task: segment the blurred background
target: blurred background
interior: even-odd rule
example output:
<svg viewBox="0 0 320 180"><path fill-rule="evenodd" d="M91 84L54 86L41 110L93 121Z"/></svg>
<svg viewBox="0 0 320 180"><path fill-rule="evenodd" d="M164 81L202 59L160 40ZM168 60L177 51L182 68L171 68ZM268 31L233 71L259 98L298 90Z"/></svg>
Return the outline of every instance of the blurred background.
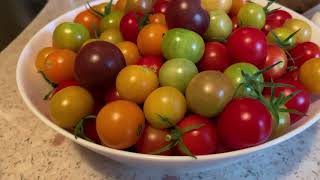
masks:
<svg viewBox="0 0 320 180"><path fill-rule="evenodd" d="M0 13L0 51L2 50L32 21L45 5L47 2L47 0L1 0ZM311 8L320 3L320 0L278 0L278 3L282 4L302 14ZM73 3L77 0L54 0L61 2L68 1L68 3Z"/></svg>

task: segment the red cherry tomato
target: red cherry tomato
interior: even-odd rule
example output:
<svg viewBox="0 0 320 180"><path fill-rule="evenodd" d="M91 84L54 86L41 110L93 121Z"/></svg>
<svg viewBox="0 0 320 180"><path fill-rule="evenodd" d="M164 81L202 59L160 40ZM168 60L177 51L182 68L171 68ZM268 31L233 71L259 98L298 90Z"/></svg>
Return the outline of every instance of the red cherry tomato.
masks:
<svg viewBox="0 0 320 180"><path fill-rule="evenodd" d="M141 65L148 68L152 69L154 72L158 74L161 67L163 63L163 61L161 57L157 56L145 56L141 58L137 63L137 65Z"/></svg>
<svg viewBox="0 0 320 180"><path fill-rule="evenodd" d="M165 146L169 144L171 142L166 141L165 139L169 132L165 130L156 129L150 126L146 126L144 130L142 135L138 141L135 146L138 153L142 153L146 154L154 152ZM160 155L171 155L172 153L172 149L168 150L159 154Z"/></svg>
<svg viewBox="0 0 320 180"><path fill-rule="evenodd" d="M299 81L299 70L298 69L294 69L296 70L289 71L282 76L281 78L286 79L294 80L295 81Z"/></svg>
<svg viewBox="0 0 320 180"><path fill-rule="evenodd" d="M185 145L193 155L202 155L211 154L215 153L217 146L217 131L215 125L209 119L202 117L198 115L191 115L184 118L184 119L179 122L178 127L179 129L183 129L192 126L201 125L201 127L197 129L184 133L181 138L183 142ZM179 146L176 146L176 152L181 155L185 155L179 148Z"/></svg>
<svg viewBox="0 0 320 180"><path fill-rule="evenodd" d="M139 32L139 21L140 23L142 16L143 18L143 14L138 12L129 12L123 16L120 22L120 32L121 32L124 39L124 40L129 41L136 43Z"/></svg>
<svg viewBox="0 0 320 180"><path fill-rule="evenodd" d="M64 81L58 84L58 85L54 90L52 94L53 95L54 95L61 90L67 87L74 86L80 86L80 83L76 81Z"/></svg>
<svg viewBox="0 0 320 180"><path fill-rule="evenodd" d="M275 45L268 45L267 50L267 55L266 60L263 67L267 67L279 62L282 62L263 74L265 80L276 79L280 77L284 74L286 73L287 66L288 64L288 60L286 55L284 51L279 47Z"/></svg>
<svg viewBox="0 0 320 180"><path fill-rule="evenodd" d="M222 143L229 147L233 149L241 149L261 144L268 140L272 132L272 119L270 114L267 108L261 103L257 99L243 98L232 100L225 108L221 114L218 120L218 135Z"/></svg>
<svg viewBox="0 0 320 180"><path fill-rule="evenodd" d="M121 98L117 90L115 85L114 85L110 87L109 87L106 92L104 98L104 99L107 103L118 100L121 100Z"/></svg>
<svg viewBox="0 0 320 180"><path fill-rule="evenodd" d="M250 63L258 67L264 63L267 55L267 44L265 34L261 31L257 29L253 28L240 28L236 30L229 36L227 43L227 45L228 53L235 63L236 62L245 62Z"/></svg>
<svg viewBox="0 0 320 180"><path fill-rule="evenodd" d="M319 58L320 56L320 49L318 45L312 42L305 42L300 44L299 44L294 48L289 51L289 52L292 57L294 61L294 63L291 61L289 62L290 66L294 66L292 65L299 67L307 61L313 58Z"/></svg>
<svg viewBox="0 0 320 180"><path fill-rule="evenodd" d="M156 13L161 13L165 14L166 13L169 1L170 0L158 0L153 6L153 11L154 15Z"/></svg>
<svg viewBox="0 0 320 180"><path fill-rule="evenodd" d="M280 22L282 21L280 21L272 19L267 19L263 28L262 29L263 32L267 35L269 32L270 31L274 29L282 26L284 24Z"/></svg>
<svg viewBox="0 0 320 180"><path fill-rule="evenodd" d="M280 79L275 81L275 83L277 83L288 84L293 86L296 88L284 87L279 87L275 88L275 95L276 97L280 95L280 93L282 93L286 96L287 96L299 90L301 90L301 92L293 97L290 101L289 101L284 105L289 109L293 109L298 111L302 113L306 113L308 111L310 103L310 95L301 84L297 81L292 80L288 79ZM291 113L290 114L291 124L297 122L300 118L301 120L302 116ZM263 94L270 95L270 89L266 88Z"/></svg>
<svg viewBox="0 0 320 180"><path fill-rule="evenodd" d="M96 120L94 119L87 119L89 120L85 120L83 126L84 130L84 134L90 139L94 141L95 143L100 144L100 139L97 133L96 126Z"/></svg>
<svg viewBox="0 0 320 180"><path fill-rule="evenodd" d="M274 11L269 14L268 15L266 18L268 20L272 20L280 22L281 26L282 25L284 24L286 20L291 19L292 19L292 17L287 11L281 10L276 10Z"/></svg>
<svg viewBox="0 0 320 180"><path fill-rule="evenodd" d="M211 70L218 70L223 72L231 63L227 52L227 48L222 43L216 42L209 42L205 44L205 49L204 54L202 57L202 58L197 65L200 71Z"/></svg>

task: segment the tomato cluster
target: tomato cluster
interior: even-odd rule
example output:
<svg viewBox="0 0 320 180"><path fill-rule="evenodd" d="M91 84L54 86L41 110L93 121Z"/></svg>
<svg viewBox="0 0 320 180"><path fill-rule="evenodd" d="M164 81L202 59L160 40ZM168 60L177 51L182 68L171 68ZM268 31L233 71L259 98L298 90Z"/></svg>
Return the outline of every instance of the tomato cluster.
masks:
<svg viewBox="0 0 320 180"><path fill-rule="evenodd" d="M269 11L270 2L264 7L245 0L119 0L114 6L111 2L92 7L87 3L88 9L78 14L72 22L65 22L56 27L52 35L53 46L42 49L37 56L35 66L48 83L52 85L53 91L46 95L45 99L49 100L50 112L53 122L80 137L111 148L134 151L139 153L169 155L186 155L193 156L225 152L255 146L285 134L289 126L298 121L307 113L310 103L310 94L320 94L320 50L317 44L310 42L311 28L306 22L293 18L289 13L280 9Z"/></svg>

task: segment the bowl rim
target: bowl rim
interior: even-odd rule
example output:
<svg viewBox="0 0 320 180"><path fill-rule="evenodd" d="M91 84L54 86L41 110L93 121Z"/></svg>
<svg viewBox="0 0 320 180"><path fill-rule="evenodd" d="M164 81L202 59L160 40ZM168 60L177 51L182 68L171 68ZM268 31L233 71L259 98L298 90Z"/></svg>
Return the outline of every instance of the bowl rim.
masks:
<svg viewBox="0 0 320 180"><path fill-rule="evenodd" d="M81 138L75 138L75 136L69 132L55 124L48 118L45 117L33 104L30 98L27 96L25 88L23 85L23 74L21 73L23 68L23 61L26 61L26 47L30 47L41 32L45 31L51 23L64 19L68 15L75 14L75 12L79 12L85 10L85 4L78 7L65 13L54 19L47 24L38 31L28 42L25 46L21 53L17 62L16 73L16 81L19 93L27 106L36 116L38 118L48 126L56 131L74 142L92 150L94 149L107 154L107 156L113 155L120 156L124 158L129 158L137 160L154 160L160 162L194 162L194 158L187 156L172 156L156 155L144 154L109 148L105 146L93 143L85 140ZM259 145L243 149L227 152L215 154L203 155L196 156L198 161L211 161L215 160L228 159L248 154L257 152L283 142L300 133L318 121L320 117L320 111L307 119L310 119L303 124L289 132L275 139L271 140ZM276 3L272 6L280 7L284 10L289 12L290 14L294 14L294 18L302 19L308 23L313 29L317 29L320 33L320 29L311 21L305 17L285 7ZM103 0L99 0L92 2L92 5L96 5L105 1ZM253 0L261 5L261 2L265 2L265 0Z"/></svg>

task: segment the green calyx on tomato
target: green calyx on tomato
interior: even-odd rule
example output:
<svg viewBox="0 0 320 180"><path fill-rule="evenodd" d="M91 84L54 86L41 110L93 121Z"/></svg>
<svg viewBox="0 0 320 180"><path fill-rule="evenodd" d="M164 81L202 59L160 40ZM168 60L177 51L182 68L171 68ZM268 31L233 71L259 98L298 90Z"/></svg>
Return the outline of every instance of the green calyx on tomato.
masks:
<svg viewBox="0 0 320 180"><path fill-rule="evenodd" d="M283 35L288 32L281 32L279 31L283 29L281 28L277 29L275 31L271 30L268 35L268 41L271 41L269 42L274 43L280 47L280 48L285 49L290 49L294 46L296 41L295 40L295 35L301 30L299 29L293 33L286 35L288 36L283 36Z"/></svg>
<svg viewBox="0 0 320 180"><path fill-rule="evenodd" d="M264 10L266 14L269 14L274 11L279 9L281 8L272 9L274 10L269 10L269 8L272 4L276 2L278 0L268 0L268 4L267 2L266 6L263 7Z"/></svg>
<svg viewBox="0 0 320 180"><path fill-rule="evenodd" d="M78 123L76 125L74 129L73 135L74 134L76 140L79 137L91 142L95 142L94 141L85 135L84 130L84 123L85 121L94 120L96 119L96 116L92 115L87 115L89 116L86 116L80 119Z"/></svg>
<svg viewBox="0 0 320 180"><path fill-rule="evenodd" d="M87 2L88 9L97 15L101 17L103 17L109 14L110 14L112 5L113 4L113 0L108 1L110 2L105 6L104 14L98 11L91 6L89 2Z"/></svg>
<svg viewBox="0 0 320 180"><path fill-rule="evenodd" d="M49 80L44 73L45 72L40 71L39 72L43 78L52 88L43 98L43 100L48 100L51 96L55 89L58 85L55 83Z"/></svg>
<svg viewBox="0 0 320 180"><path fill-rule="evenodd" d="M169 150L178 145L180 150L185 154L195 159L197 159L197 157L193 155L183 142L181 138L186 133L200 128L205 125L204 124L196 125L191 125L185 128L181 129L174 125L166 118L159 115L160 119L166 123L170 124L172 127L169 134L167 136L166 134L165 140L170 143L155 151L150 153L156 155L156 154L160 154Z"/></svg>

